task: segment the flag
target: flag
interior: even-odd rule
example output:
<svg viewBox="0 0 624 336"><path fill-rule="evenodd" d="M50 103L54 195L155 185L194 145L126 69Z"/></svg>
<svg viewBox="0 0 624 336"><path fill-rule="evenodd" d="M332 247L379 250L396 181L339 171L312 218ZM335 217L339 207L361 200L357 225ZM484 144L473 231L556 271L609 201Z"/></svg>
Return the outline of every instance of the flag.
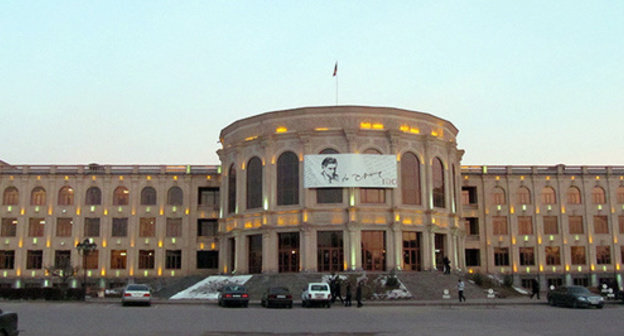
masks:
<svg viewBox="0 0 624 336"><path fill-rule="evenodd" d="M336 61L333 73L333 76L334 78L337 74L337 63Z"/></svg>

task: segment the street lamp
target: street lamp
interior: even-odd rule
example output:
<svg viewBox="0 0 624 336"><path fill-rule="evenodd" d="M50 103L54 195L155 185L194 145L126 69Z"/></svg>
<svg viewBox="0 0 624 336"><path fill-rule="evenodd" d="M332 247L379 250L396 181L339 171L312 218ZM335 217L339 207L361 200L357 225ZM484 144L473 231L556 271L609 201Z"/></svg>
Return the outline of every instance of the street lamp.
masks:
<svg viewBox="0 0 624 336"><path fill-rule="evenodd" d="M83 293L83 300L86 300L86 279L87 275L86 264L86 259L89 254L97 248L97 244L93 242L89 239L85 238L83 242L80 242L75 245L77 249L79 254L83 256L83 272L84 272L82 285Z"/></svg>

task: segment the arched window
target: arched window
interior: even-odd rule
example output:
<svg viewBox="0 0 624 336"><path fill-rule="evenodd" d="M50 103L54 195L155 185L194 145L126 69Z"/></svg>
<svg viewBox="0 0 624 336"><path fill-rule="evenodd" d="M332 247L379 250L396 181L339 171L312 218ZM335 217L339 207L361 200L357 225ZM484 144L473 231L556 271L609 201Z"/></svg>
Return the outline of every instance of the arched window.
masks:
<svg viewBox="0 0 624 336"><path fill-rule="evenodd" d="M616 191L616 196L618 205L619 204L624 204L624 187L618 187Z"/></svg>
<svg viewBox="0 0 624 336"><path fill-rule="evenodd" d="M228 202L227 213L234 213L236 210L236 171L235 166L233 163L230 167L228 174Z"/></svg>
<svg viewBox="0 0 624 336"><path fill-rule="evenodd" d="M432 192L433 196L433 206L440 208L445 208L445 187L444 170L444 166L441 160L437 157L433 159L432 175L433 179L433 188Z"/></svg>
<svg viewBox="0 0 624 336"><path fill-rule="evenodd" d="M113 205L121 206L124 205L128 205L129 203L129 191L126 187L122 186L119 186L114 190L113 195Z"/></svg>
<svg viewBox="0 0 624 336"><path fill-rule="evenodd" d="M88 205L101 205L102 202L101 191L98 187L91 187L86 190L85 204Z"/></svg>
<svg viewBox="0 0 624 336"><path fill-rule="evenodd" d="M282 153L277 161L277 205L291 205L299 203L299 161L297 155L291 151Z"/></svg>
<svg viewBox="0 0 624 336"><path fill-rule="evenodd" d="M249 209L262 208L262 190L263 186L262 179L263 172L262 161L258 157L254 157L249 160L247 165L246 180L246 208Z"/></svg>
<svg viewBox="0 0 624 336"><path fill-rule="evenodd" d="M341 188L316 188L317 198L317 203L321 204L334 203L342 203L343 189ZM332 148L326 148L321 151L320 154L338 154L339 152Z"/></svg>
<svg viewBox="0 0 624 336"><path fill-rule="evenodd" d="M156 205L157 203L157 194L156 190L152 187L151 186L147 186L142 189L140 197L140 204L143 205Z"/></svg>
<svg viewBox="0 0 624 336"><path fill-rule="evenodd" d="M17 188L15 187L8 187L4 190L3 197L3 205L18 205L19 203L19 193Z"/></svg>
<svg viewBox="0 0 624 336"><path fill-rule="evenodd" d="M39 206L44 205L45 205L46 201L46 192L44 188L40 187L36 187L32 190L31 195L31 205Z"/></svg>
<svg viewBox="0 0 624 336"><path fill-rule="evenodd" d="M420 163L417 156L410 152L403 154L400 162L401 168L401 184L402 200L404 204L417 205L421 205L421 194L420 171Z"/></svg>
<svg viewBox="0 0 624 336"><path fill-rule="evenodd" d="M506 204L506 202L505 191L500 187L495 187L492 191L492 203L495 205L502 205Z"/></svg>
<svg viewBox="0 0 624 336"><path fill-rule="evenodd" d="M523 186L518 189L516 194L517 198L517 203L518 205L522 205L531 204L531 197L530 190L526 187Z"/></svg>
<svg viewBox="0 0 624 336"><path fill-rule="evenodd" d="M176 186L172 186L168 191L167 196L167 204L170 205L183 205L183 192L181 188Z"/></svg>
<svg viewBox="0 0 624 336"><path fill-rule="evenodd" d="M557 203L555 190L551 187L546 186L542 190L541 196L542 202L542 204L555 204Z"/></svg>
<svg viewBox="0 0 624 336"><path fill-rule="evenodd" d="M59 190L58 197L58 205L65 206L73 205L74 199L74 189L69 186L64 186Z"/></svg>
<svg viewBox="0 0 624 336"><path fill-rule="evenodd" d="M606 197L604 189L598 186L597 186L593 188L592 192L592 196L593 204L605 204L606 202Z"/></svg>
<svg viewBox="0 0 624 336"><path fill-rule="evenodd" d="M386 202L385 195L385 189L381 188L360 188L360 203L371 203L382 204ZM368 149L364 151L364 154L375 154L380 155L381 153L374 149Z"/></svg>
<svg viewBox="0 0 624 336"><path fill-rule="evenodd" d="M567 203L570 204L581 204L581 195L580 190L576 187L573 186L567 189Z"/></svg>

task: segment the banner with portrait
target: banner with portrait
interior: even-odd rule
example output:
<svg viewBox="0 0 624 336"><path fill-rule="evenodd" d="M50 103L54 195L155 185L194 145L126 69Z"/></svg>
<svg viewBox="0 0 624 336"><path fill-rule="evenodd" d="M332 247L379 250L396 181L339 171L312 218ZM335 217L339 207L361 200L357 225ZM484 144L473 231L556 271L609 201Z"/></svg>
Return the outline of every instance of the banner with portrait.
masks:
<svg viewBox="0 0 624 336"><path fill-rule="evenodd" d="M397 165L396 156L392 155L360 154L321 154L319 155L304 155L304 188L311 188L361 187L383 188L397 188Z"/></svg>

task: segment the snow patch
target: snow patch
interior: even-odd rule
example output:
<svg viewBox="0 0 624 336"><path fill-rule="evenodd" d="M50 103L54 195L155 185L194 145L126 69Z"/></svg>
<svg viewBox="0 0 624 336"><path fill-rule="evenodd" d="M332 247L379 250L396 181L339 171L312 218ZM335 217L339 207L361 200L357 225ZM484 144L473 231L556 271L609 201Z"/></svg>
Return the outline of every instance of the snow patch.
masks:
<svg viewBox="0 0 624 336"><path fill-rule="evenodd" d="M170 300L193 299L197 299L218 300L218 289L228 285L244 285L253 275L240 275L238 276L210 276L190 287L170 297Z"/></svg>

